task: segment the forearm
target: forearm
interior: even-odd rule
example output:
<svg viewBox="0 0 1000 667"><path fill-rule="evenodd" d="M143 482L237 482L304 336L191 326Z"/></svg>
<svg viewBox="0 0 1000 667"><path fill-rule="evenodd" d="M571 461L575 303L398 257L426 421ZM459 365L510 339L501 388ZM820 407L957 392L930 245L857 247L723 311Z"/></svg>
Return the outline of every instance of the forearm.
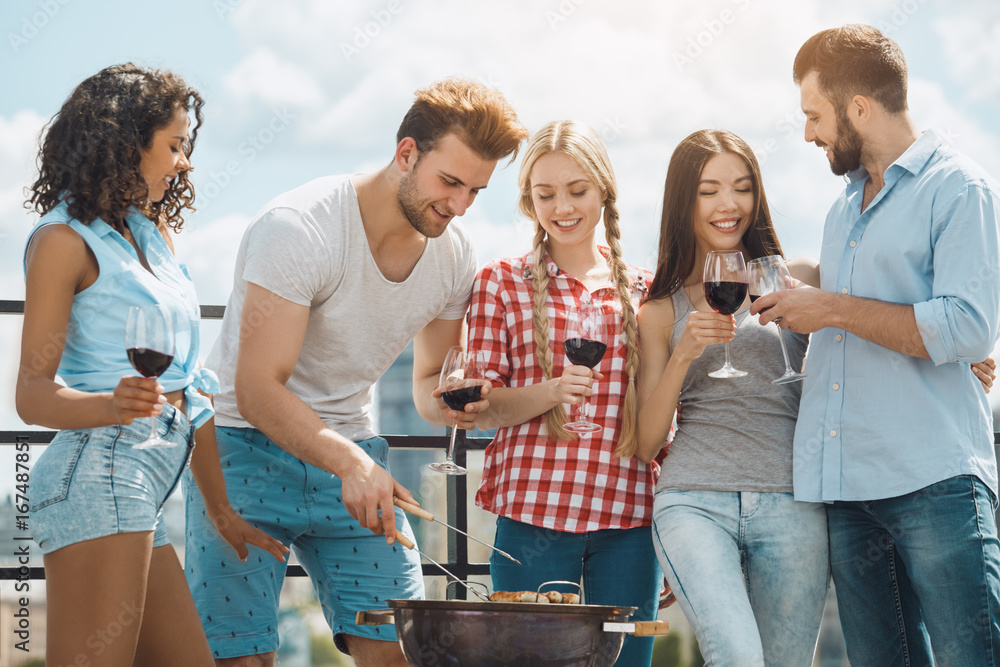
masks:
<svg viewBox="0 0 1000 667"><path fill-rule="evenodd" d="M641 401L638 417L638 442L636 456L644 462L652 462L663 447L669 434L679 400L681 389L691 361L685 360L674 354L669 360L658 382L650 394Z"/></svg>
<svg viewBox="0 0 1000 667"><path fill-rule="evenodd" d="M355 443L326 426L310 407L279 382L262 380L240 383L238 378L237 395L238 409L247 421L288 452L305 462L342 477L367 456Z"/></svg>
<svg viewBox="0 0 1000 667"><path fill-rule="evenodd" d="M553 390L553 383L558 380L549 380L521 387L493 387L489 395L490 406L486 411L479 413L478 422L481 429L499 428L519 425L547 412L558 404L558 393Z"/></svg>
<svg viewBox="0 0 1000 667"><path fill-rule="evenodd" d="M923 359L930 359L917 325L913 307L905 304L897 304L846 295L830 295L832 306L830 310L830 326L843 329L852 334L886 348L910 356Z"/></svg>
<svg viewBox="0 0 1000 667"><path fill-rule="evenodd" d="M16 392L16 406L18 414L25 423L57 430L98 428L116 423L111 408L112 392L85 392L68 388L44 377L26 378L21 375Z"/></svg>
<svg viewBox="0 0 1000 667"><path fill-rule="evenodd" d="M413 380L413 395L414 403L418 413L423 419L432 424L443 425L441 409L439 399L432 395L434 390L438 386L439 372Z"/></svg>
<svg viewBox="0 0 1000 667"><path fill-rule="evenodd" d="M195 445L190 464L193 476L208 509L213 512L227 507L229 502L220 460L215 432L214 419L210 419L195 432Z"/></svg>

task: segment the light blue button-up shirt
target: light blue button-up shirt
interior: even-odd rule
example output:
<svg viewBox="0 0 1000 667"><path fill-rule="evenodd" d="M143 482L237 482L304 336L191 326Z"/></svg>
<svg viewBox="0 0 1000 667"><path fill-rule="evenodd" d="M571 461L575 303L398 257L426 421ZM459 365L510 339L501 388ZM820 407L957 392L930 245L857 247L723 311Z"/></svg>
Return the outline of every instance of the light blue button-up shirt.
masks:
<svg viewBox="0 0 1000 667"><path fill-rule="evenodd" d="M863 167L850 174L845 192L834 204L826 219L821 256L821 286L824 291L900 304L912 304L919 332L931 361L900 354L839 329L826 328L812 334L794 443L793 476L795 499L805 501L872 500L903 495L957 475L974 474L996 493L997 476L991 412L985 392L967 364L987 358L1000 334L1000 187L978 165L944 145L937 133L928 130L885 171L885 185L863 213L861 207L868 174Z"/></svg>
<svg viewBox="0 0 1000 667"><path fill-rule="evenodd" d="M178 263L154 223L132 208L125 218L153 273L142 266L133 246L118 232L99 218L87 226L70 216L65 203L61 203L42 217L32 234L48 224L66 224L76 231L91 249L98 263L99 275L94 283L74 296L57 374L67 386L85 392L112 392L122 377L137 375L127 357L125 342L125 325L129 307L156 304L166 307L174 320L175 336L174 358L170 366L157 379L167 393L184 388L189 418L196 428L207 421L214 413L210 400L199 393L198 389L210 393L218 392L218 380L213 371L198 367L200 311L193 284L184 266Z"/></svg>

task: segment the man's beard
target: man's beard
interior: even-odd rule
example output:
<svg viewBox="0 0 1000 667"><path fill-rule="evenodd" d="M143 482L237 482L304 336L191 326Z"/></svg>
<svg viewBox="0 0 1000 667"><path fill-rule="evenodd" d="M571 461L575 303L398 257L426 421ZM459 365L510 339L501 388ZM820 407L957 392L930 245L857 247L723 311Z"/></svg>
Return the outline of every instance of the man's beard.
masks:
<svg viewBox="0 0 1000 667"><path fill-rule="evenodd" d="M859 168L861 164L863 145L863 139L847 118L846 111L842 110L838 113L837 122L837 140L830 147L832 157L831 162L831 170L836 176L844 175Z"/></svg>
<svg viewBox="0 0 1000 667"><path fill-rule="evenodd" d="M397 204L400 211L415 230L426 237L433 238L439 237L447 227L447 222L439 229L435 228L427 219L425 211L428 205L423 202L423 196L413 179L416 169L415 169L401 177L397 197Z"/></svg>

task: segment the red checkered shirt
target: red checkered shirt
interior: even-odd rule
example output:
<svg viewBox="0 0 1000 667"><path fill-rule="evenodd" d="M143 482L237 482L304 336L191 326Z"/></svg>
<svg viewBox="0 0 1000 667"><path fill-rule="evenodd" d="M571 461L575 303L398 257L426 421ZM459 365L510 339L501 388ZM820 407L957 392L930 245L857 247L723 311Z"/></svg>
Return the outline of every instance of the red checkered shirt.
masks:
<svg viewBox="0 0 1000 667"><path fill-rule="evenodd" d="M589 399L589 418L603 429L587 437L567 442L548 437L543 414L517 426L500 428L485 454L483 480L475 498L478 506L496 514L536 526L576 533L651 525L653 494L659 467L656 463L646 464L636 458L622 459L614 454L619 432L619 416L626 392L626 338L621 321L621 304L613 282L589 292L579 280L561 271L547 258L549 278L547 303L553 364L552 377L559 377L568 363L562 347L565 337L567 309L579 301L592 300L618 315L606 354L596 368L606 377L595 384L595 392ZM483 350L488 376L495 386L520 387L545 381L536 359L532 318L532 291L533 252L522 257L498 259L486 265L476 277L470 311L469 348ZM628 266L633 307L637 309L653 277L649 271Z"/></svg>

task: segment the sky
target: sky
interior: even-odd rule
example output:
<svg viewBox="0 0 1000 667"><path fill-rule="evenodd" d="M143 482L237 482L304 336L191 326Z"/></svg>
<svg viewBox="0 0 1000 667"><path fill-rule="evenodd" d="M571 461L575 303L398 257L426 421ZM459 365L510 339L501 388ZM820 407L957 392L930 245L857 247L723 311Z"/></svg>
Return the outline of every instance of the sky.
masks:
<svg viewBox="0 0 1000 667"><path fill-rule="evenodd" d="M824 215L845 184L831 173L823 153L802 140L803 118L791 72L793 57L804 40L821 29L860 21L881 28L901 45L910 66L910 111L919 129L938 128L949 143L1000 176L1000 4L994 0L722 0L634 2L605 0L389 0L359 1L178 0L172 3L114 2L107 0L3 0L0 9L0 299L23 299L22 253L27 234L37 216L24 210L24 187L33 181L39 131L79 82L107 65L128 61L179 72L206 98L205 118L192 159L197 208L174 243L192 271L202 304L224 304L231 288L234 261L241 234L256 211L277 194L324 174L370 172L390 162L395 146L395 131L417 88L452 74L465 75L501 89L531 131L554 119L574 118L593 126L604 139L617 175L624 251L627 261L654 269L663 181L671 151L690 131L722 127L743 136L757 152L777 230L787 256L818 255ZM480 264L496 256L524 253L529 248L532 227L515 213L517 164L499 170L462 221L477 242ZM0 431L21 428L12 403L21 317L0 315ZM218 328L205 326L202 353L207 354ZM10 467L2 465L0 491Z"/></svg>

